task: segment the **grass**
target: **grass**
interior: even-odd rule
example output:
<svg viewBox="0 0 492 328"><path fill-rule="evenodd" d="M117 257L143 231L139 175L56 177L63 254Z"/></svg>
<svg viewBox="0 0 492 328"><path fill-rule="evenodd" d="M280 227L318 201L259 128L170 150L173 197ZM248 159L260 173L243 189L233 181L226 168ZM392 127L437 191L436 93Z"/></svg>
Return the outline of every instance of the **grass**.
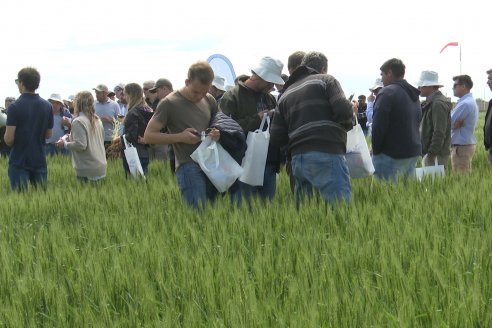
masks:
<svg viewBox="0 0 492 328"><path fill-rule="evenodd" d="M232 206L226 196L199 213L185 207L167 165L151 162L148 182L125 180L120 161L110 162L106 180L99 186L83 185L77 182L68 158L50 158L48 192L28 190L24 195L9 191L6 159L0 159L0 186L2 194L0 210L0 327L401 327L492 327L492 235L490 231L491 206L487 201L490 188L491 169L482 145L478 143L471 176L463 177L448 173L445 178L431 181L392 184L365 179L353 181L353 197L350 205L328 206L318 199L306 200L300 210L296 210L285 173L280 174L276 199L269 203L256 202L251 211Z"/></svg>

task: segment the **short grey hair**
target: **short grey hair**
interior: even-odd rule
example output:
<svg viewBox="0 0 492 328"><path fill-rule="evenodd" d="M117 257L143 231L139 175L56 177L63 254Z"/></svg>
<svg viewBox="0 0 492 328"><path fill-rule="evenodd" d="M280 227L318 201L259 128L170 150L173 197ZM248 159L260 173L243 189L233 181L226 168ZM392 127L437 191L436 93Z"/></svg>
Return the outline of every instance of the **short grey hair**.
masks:
<svg viewBox="0 0 492 328"><path fill-rule="evenodd" d="M301 65L309 67L319 72L323 71L323 70L327 71L328 62L327 58L323 53L314 51L313 51L306 53L305 56L304 55Z"/></svg>

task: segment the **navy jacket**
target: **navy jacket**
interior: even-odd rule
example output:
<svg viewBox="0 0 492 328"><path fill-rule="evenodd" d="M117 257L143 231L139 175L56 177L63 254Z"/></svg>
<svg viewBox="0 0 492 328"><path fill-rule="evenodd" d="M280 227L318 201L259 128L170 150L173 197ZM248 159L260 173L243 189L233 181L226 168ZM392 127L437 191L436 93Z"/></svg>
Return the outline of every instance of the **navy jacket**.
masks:
<svg viewBox="0 0 492 328"><path fill-rule="evenodd" d="M374 105L374 109L372 131L372 143L373 155L377 155L382 153L394 159L402 159L420 156L422 151L422 147L419 128L422 115L419 97L420 92L405 80L397 80L386 86L379 92Z"/></svg>

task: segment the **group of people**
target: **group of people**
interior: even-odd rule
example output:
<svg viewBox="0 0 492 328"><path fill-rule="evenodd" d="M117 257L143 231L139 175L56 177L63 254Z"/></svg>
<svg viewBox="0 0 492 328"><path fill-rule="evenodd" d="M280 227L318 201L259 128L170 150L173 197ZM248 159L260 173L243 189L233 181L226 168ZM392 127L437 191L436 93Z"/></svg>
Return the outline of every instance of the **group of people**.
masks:
<svg viewBox="0 0 492 328"><path fill-rule="evenodd" d="M107 148L121 137L136 147L144 173L148 171L149 158L171 159L178 186L185 201L190 207L199 208L217 197L218 192L199 166L190 156L197 148L203 134L220 143L241 164L248 134L259 129L263 118L268 115L272 124L262 126L271 132L262 186L252 186L238 180L229 191L234 202L257 196L266 200L272 199L276 192L277 174L284 161L297 199L311 195L316 189L327 202L351 201L351 180L345 158L348 131L353 128L355 118L371 136L372 156L376 178L393 180L414 176L417 159L423 155L423 165L443 164L446 168L450 157L453 170L469 173L476 144L474 132L478 119L478 107L470 92L473 82L467 74L454 77L454 95L460 99L453 110L450 100L438 90L442 86L435 71L423 71L416 89L405 80L405 66L401 60L394 58L387 61L380 68L381 76L370 89L370 97L360 96L357 102L346 97L337 79L328 73L328 60L323 53L297 51L288 58L288 77L282 73L284 64L276 58L264 57L251 70L251 74L238 77L235 86L225 88L223 77L217 76L207 62L200 61L190 66L184 86L175 92L170 81L164 78L142 83L118 84L111 92L104 83L94 87L95 99L90 91L83 91L64 101L55 93L46 101L34 92L39 87L40 75L36 69L29 67L20 70L16 80L21 96L7 106L7 120L4 138L6 145L10 147L9 176L12 189L26 189L28 183L46 185L47 169L45 154L70 153L77 178L83 181L97 181L105 177ZM488 108L484 129L485 145L492 163L491 101ZM492 70L488 70L488 84L492 91ZM124 170L130 172L122 151ZM422 104L419 97L427 98Z"/></svg>

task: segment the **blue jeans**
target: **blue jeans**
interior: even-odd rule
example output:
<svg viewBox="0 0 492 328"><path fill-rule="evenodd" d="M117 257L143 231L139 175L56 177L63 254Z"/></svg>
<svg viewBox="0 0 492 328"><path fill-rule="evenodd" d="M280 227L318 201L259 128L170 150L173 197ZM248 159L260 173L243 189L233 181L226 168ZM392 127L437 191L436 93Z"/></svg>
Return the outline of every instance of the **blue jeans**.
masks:
<svg viewBox="0 0 492 328"><path fill-rule="evenodd" d="M343 200L348 203L351 198L351 187L349 173L344 156L336 154L332 154L321 152L309 152L292 156L292 171L296 182L295 189L296 200L299 202L303 196L311 197L313 192L314 187L328 203L334 203L339 200Z"/></svg>
<svg viewBox="0 0 492 328"><path fill-rule="evenodd" d="M204 207L207 200L210 201L214 201L218 193L216 189L206 176L197 163L193 162L189 162L181 165L176 171L176 179L183 198L188 205L196 209L199 209Z"/></svg>
<svg viewBox="0 0 492 328"><path fill-rule="evenodd" d="M253 186L240 182L241 197L245 198L249 202L252 196L256 195L263 199L267 200L271 200L274 196L276 191L276 177L278 164L274 163L267 163L265 167L264 176L263 186Z"/></svg>
<svg viewBox="0 0 492 328"><path fill-rule="evenodd" d="M147 157L148 158L139 157L140 162L145 176L149 175L148 174L148 170L149 158ZM123 166L125 173L125 177L127 178L131 175L127 160L126 160L125 156L122 156Z"/></svg>
<svg viewBox="0 0 492 328"><path fill-rule="evenodd" d="M58 148L54 145L56 144L45 144L44 147L44 151L46 156L51 155L61 154L64 155L70 155L70 151L68 149L62 148Z"/></svg>
<svg viewBox="0 0 492 328"><path fill-rule="evenodd" d="M13 165L9 165L8 170L8 174L10 182L11 189L15 191L20 191L27 190L28 182L29 182L35 187L39 185L45 189L47 185L47 166L35 169L26 169Z"/></svg>
<svg viewBox="0 0 492 328"><path fill-rule="evenodd" d="M373 155L373 158L372 158L375 170L374 176L378 179L382 179L396 181L399 176L407 178L411 178L415 177L415 169L418 157L419 156L403 159L394 159L391 157L384 154Z"/></svg>

